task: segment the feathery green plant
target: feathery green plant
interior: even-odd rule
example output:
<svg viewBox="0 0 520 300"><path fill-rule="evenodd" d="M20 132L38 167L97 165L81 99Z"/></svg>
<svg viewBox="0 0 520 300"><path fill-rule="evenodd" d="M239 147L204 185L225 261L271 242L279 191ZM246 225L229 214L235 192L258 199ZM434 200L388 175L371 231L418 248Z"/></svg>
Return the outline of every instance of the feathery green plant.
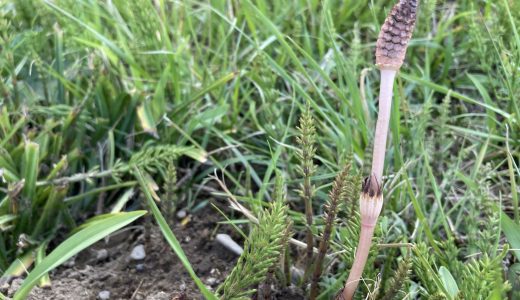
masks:
<svg viewBox="0 0 520 300"><path fill-rule="evenodd" d="M461 299L488 299L493 295L498 295L502 299L511 288L510 284L504 280L502 273L502 261L509 250L507 246L493 258L484 253L481 257L471 257L464 263L456 260L450 265L446 265L438 258L431 254L430 250L423 244L419 244L414 247L413 268L413 273L418 276L420 283L424 288L425 296L432 296L442 294L448 299L454 299L455 296ZM450 295L450 289L439 270L443 267L448 269L452 274L458 287L459 292L453 296Z"/></svg>
<svg viewBox="0 0 520 300"><path fill-rule="evenodd" d="M411 272L412 264L411 256L409 255L402 260L398 263L398 267L394 274L394 276L390 279L388 283L388 288L384 292L378 291L379 295L381 295L380 300L402 299L403 293L402 289L408 279Z"/></svg>
<svg viewBox="0 0 520 300"><path fill-rule="evenodd" d="M310 290L310 299L312 300L316 299L318 292L318 284L322 274L323 262L328 249L331 236L336 219L337 212L346 197L351 195L352 188L350 185L352 182L350 174L351 166L348 162L336 177L333 183L331 191L329 193L329 201L326 206L324 214L325 224L320 242L317 256L314 265L313 277L312 278Z"/></svg>
<svg viewBox="0 0 520 300"><path fill-rule="evenodd" d="M270 268L278 263L285 248L290 225L287 216L288 208L285 203L285 197L283 192L283 180L279 174L276 180L275 197L268 210L263 210L258 217L258 225L254 226L244 246L244 252L240 257L236 265L226 279L219 288L217 292L222 299L249 299L256 290L255 287L265 279Z"/></svg>
<svg viewBox="0 0 520 300"><path fill-rule="evenodd" d="M300 148L297 154L300 161L299 172L303 179L303 183L300 188L300 196L303 200L305 209L306 231L306 242L307 246L305 259L306 265L304 279L306 279L313 262L313 253L314 241L312 228L313 224L313 209L312 200L315 192L315 188L311 181L312 176L316 171L316 167L313 162L316 152L315 142L316 138L316 132L310 106L307 103L305 110L300 118L299 122L297 142Z"/></svg>
<svg viewBox="0 0 520 300"><path fill-rule="evenodd" d="M169 220L170 226L172 225L174 219L174 215L177 208L176 183L177 185L177 171L173 162L169 162L166 170L164 179L163 190L163 196L161 200L161 208L166 216L166 219Z"/></svg>

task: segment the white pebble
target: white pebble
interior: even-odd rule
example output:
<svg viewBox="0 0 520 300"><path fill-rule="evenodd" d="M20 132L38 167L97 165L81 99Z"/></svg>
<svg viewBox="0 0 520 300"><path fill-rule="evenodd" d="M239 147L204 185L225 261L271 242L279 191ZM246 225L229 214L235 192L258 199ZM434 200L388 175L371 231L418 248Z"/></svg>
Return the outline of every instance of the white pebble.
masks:
<svg viewBox="0 0 520 300"><path fill-rule="evenodd" d="M101 300L106 300L110 299L110 291L107 291L106 290L99 292L98 297Z"/></svg>
<svg viewBox="0 0 520 300"><path fill-rule="evenodd" d="M216 240L225 247L229 250L238 255L241 255L244 251L242 247L238 244L227 234L217 234L216 236Z"/></svg>
<svg viewBox="0 0 520 300"><path fill-rule="evenodd" d="M143 245L141 244L139 244L133 248L131 253L130 258L133 260L142 260L146 257L146 253Z"/></svg>
<svg viewBox="0 0 520 300"><path fill-rule="evenodd" d="M98 261L102 261L108 258L108 251L105 249L101 249L97 251L96 256L96 260Z"/></svg>
<svg viewBox="0 0 520 300"><path fill-rule="evenodd" d="M179 210L176 215L178 219L184 219L187 215L186 211L182 209L183 210Z"/></svg>

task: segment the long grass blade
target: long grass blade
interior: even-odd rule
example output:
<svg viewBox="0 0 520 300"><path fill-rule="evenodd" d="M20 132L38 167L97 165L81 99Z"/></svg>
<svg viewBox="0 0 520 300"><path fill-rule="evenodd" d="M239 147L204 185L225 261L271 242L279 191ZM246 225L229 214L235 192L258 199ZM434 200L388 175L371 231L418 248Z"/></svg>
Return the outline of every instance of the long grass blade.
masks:
<svg viewBox="0 0 520 300"><path fill-rule="evenodd" d="M190 275L205 298L209 300L217 300L216 296L210 292L195 273L178 240L175 236L156 204L146 180L141 171L135 166L133 170L136 177L139 182L148 204L155 219L156 220L163 235Z"/></svg>

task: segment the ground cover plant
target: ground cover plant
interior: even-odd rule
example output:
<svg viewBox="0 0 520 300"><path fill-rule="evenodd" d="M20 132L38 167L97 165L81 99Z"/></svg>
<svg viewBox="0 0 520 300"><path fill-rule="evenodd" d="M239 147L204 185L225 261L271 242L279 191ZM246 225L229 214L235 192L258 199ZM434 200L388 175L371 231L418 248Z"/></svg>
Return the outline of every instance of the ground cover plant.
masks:
<svg viewBox="0 0 520 300"><path fill-rule="evenodd" d="M141 278L148 293L165 292L168 297L219 299L334 299L346 283L354 261L360 235L359 197L364 176L370 174L381 78L374 55L381 27L394 4L420 1L361 0L353 1L319 0L296 1L232 0L199 1L137 0L133 1L3 0L0 5L0 298L58 299L53 290L66 275L68 261L123 232L137 232L148 253L169 253L178 263L169 285L153 287L154 277ZM395 77L382 182L384 203L354 299L520 299L520 216L518 207L520 147L520 68L520 3L516 1L448 1L422 0L419 5L415 29L407 50L405 63ZM220 221L197 234L206 245L218 245L216 233L225 229L244 249L215 283L202 276L184 230L212 214ZM140 288L137 282L127 298ZM188 281L188 291L178 287ZM112 293L113 300L126 297Z"/></svg>

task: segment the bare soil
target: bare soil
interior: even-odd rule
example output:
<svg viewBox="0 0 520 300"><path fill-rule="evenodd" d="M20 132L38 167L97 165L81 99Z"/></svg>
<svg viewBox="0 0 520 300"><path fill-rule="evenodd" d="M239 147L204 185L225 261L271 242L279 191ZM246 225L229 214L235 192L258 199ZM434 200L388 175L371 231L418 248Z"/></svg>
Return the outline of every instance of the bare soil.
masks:
<svg viewBox="0 0 520 300"><path fill-rule="evenodd" d="M83 251L50 274L52 284L50 288L34 288L27 300L85 300L104 299L101 295L109 293L109 300L125 299L138 300L179 300L204 299L181 263L162 236L158 228L149 222L126 228L97 243L91 247ZM188 215L186 220L177 220L172 228L197 275L209 289L214 291L224 280L236 263L238 257L213 239L217 233L227 233L241 245L243 240L230 226L217 224L223 217L210 208L206 208L193 215ZM252 299L305 299L300 290L294 287L282 288L273 283L269 297L254 295ZM130 255L135 246L142 244L146 253L144 260L132 260ZM23 280L19 278L13 280L10 284L8 296L12 296Z"/></svg>
<svg viewBox="0 0 520 300"><path fill-rule="evenodd" d="M87 249L76 256L74 260L69 262L51 274L52 287L47 289L35 288L28 299L33 300L53 299L58 300L100 299L100 291L110 292L110 299L144 299L153 300L190 299L203 299L188 273L162 236L158 228L152 225L149 231L146 225L139 225L119 232ZM196 273L210 289L215 290L234 266L238 257L214 240L214 233L228 233L239 242L242 241L227 227L219 226L215 232L217 224L223 218L207 207L199 214L188 216L190 221L184 224L179 219L174 226L173 231L180 242ZM144 245L146 256L143 260L131 260L130 253L137 244ZM17 284L16 280L11 284L14 291Z"/></svg>

